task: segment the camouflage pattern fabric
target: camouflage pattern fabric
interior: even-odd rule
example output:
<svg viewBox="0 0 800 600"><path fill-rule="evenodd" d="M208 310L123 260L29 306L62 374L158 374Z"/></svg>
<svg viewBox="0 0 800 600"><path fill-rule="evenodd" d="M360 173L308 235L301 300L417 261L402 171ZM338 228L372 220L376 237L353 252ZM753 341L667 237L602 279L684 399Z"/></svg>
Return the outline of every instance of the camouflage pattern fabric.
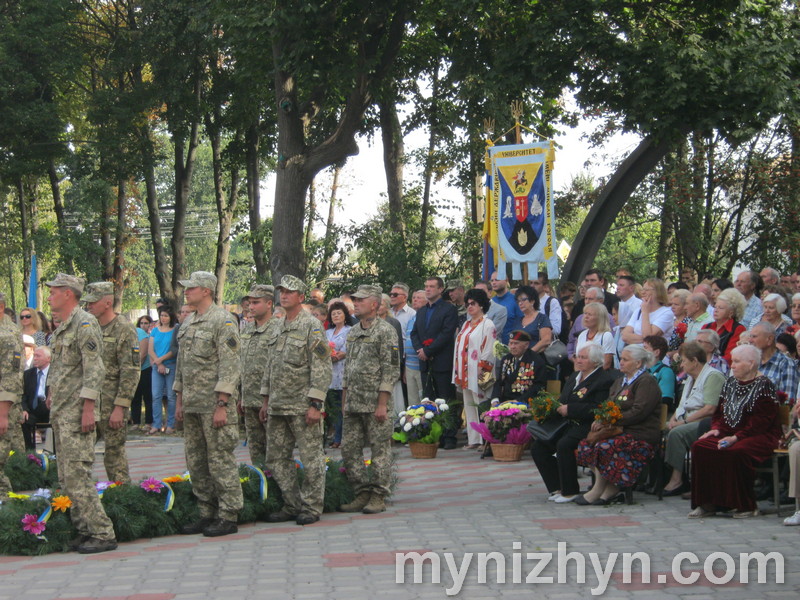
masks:
<svg viewBox="0 0 800 600"><path fill-rule="evenodd" d="M258 327L253 322L247 325L241 334L241 371L242 405L248 407L261 408L263 401L261 393L261 384L268 360L269 346L267 342L270 338L269 330L274 321L273 319Z"/></svg>
<svg viewBox="0 0 800 600"><path fill-rule="evenodd" d="M238 425L236 419L229 416L228 424L218 428L213 426L213 414L189 413L184 416L185 455L192 482L192 489L197 500L201 518L215 518L236 521L239 512L243 506L243 498L234 451L238 441Z"/></svg>
<svg viewBox="0 0 800 600"><path fill-rule="evenodd" d="M222 392L230 395L229 407L235 407L240 379L239 349L240 343L238 327L229 313L213 303L204 314L193 313L186 318L178 331L178 351L175 382L173 388L176 392L182 392L182 405L184 413L199 413L212 414L216 408L218 392Z"/></svg>
<svg viewBox="0 0 800 600"><path fill-rule="evenodd" d="M260 395L269 397L268 409L269 415L305 415L308 408L307 400L311 398L323 401L332 379L332 367L329 344L318 320L302 310L293 321L287 322L284 317L273 319L273 324L266 333L267 355L268 359L261 384Z"/></svg>
<svg viewBox="0 0 800 600"><path fill-rule="evenodd" d="M92 478L95 435L93 431L82 433L81 423L84 398L95 401L95 422L99 417L99 400L105 373L101 329L94 317L77 306L53 334L51 341L52 359L48 379L50 387L51 409L50 413L58 456L58 471L63 493L72 500L71 518L79 534L105 540L115 539L112 523L104 512Z"/></svg>
<svg viewBox="0 0 800 600"><path fill-rule="evenodd" d="M218 305L211 304L204 314L195 313L187 317L178 332L179 349L173 390L182 393L185 455L201 516L235 521L243 505L242 493L234 451L238 438L238 419L236 411L237 394L240 381L239 331L230 314ZM219 392L230 395L227 408L227 424L220 428L213 427L213 414L217 407Z"/></svg>
<svg viewBox="0 0 800 600"><path fill-rule="evenodd" d="M260 409L246 405L243 409L244 413L244 420L246 429L247 441L251 463L253 465L263 467L266 463L267 440L266 429L266 425L260 421L259 415Z"/></svg>
<svg viewBox="0 0 800 600"><path fill-rule="evenodd" d="M386 497L389 493L391 470L391 437L393 428L392 407L387 398L387 418L382 424L374 417L380 391L391 395L394 383L400 376L400 360L396 330L384 320L377 318L367 330L357 323L349 332L347 342L348 352L343 383L345 412L343 426L342 455L348 479L353 485L356 494L365 491ZM371 483L367 478L363 450L365 446L370 446L373 474Z"/></svg>
<svg viewBox="0 0 800 600"><path fill-rule="evenodd" d="M302 512L317 516L321 515L323 508L325 484L325 459L322 444L322 421L310 426L305 423L305 415L270 415L267 422L267 436L269 443L267 450L267 466L281 490L284 504L284 510L290 514L296 515ZM297 446L304 468L304 475L302 487L298 484L296 463L293 458L293 450Z"/></svg>
<svg viewBox="0 0 800 600"><path fill-rule="evenodd" d="M139 344L136 331L132 324L123 316L118 316L101 328L103 336L103 360L106 370L100 402L100 418L97 425L97 441L102 439L105 443L104 462L108 479L112 481L130 482L128 463L125 447L127 436L127 423L129 408L141 374ZM119 429L112 429L109 425L110 416L115 406L120 406L124 408L123 427Z"/></svg>
<svg viewBox="0 0 800 600"><path fill-rule="evenodd" d="M5 465L11 450L20 451L16 446L18 442L14 439L16 429L21 437L20 414L20 405L22 393L22 383L23 363L22 356L23 348L21 334L16 326L6 314L0 317L0 402L8 403L8 431L0 437L0 494L4 495L12 489L10 483L4 472Z"/></svg>

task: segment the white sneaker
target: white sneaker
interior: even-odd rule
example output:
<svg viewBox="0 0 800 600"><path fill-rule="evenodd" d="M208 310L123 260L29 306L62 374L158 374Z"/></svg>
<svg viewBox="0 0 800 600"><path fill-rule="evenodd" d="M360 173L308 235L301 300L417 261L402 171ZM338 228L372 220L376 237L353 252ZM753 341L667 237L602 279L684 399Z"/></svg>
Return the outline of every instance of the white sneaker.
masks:
<svg viewBox="0 0 800 600"><path fill-rule="evenodd" d="M800 510L797 510L795 514L783 520L784 525L789 526L796 526L800 525Z"/></svg>
<svg viewBox="0 0 800 600"><path fill-rule="evenodd" d="M567 503L572 502L576 499L577 495L568 496L558 495L560 496L553 501L556 503Z"/></svg>
<svg viewBox="0 0 800 600"><path fill-rule="evenodd" d="M548 497L548 501L551 502L555 502L559 497L560 499L561 495L559 491L553 493Z"/></svg>

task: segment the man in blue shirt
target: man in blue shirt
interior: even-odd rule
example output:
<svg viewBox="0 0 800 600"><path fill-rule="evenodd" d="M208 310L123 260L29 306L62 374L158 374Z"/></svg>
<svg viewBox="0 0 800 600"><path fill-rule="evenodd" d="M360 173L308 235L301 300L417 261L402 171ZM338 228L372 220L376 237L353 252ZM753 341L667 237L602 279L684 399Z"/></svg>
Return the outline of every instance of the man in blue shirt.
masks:
<svg viewBox="0 0 800 600"><path fill-rule="evenodd" d="M491 284L495 295L491 300L505 307L507 312L507 318L505 326L502 331L500 338L503 344L507 344L514 325L518 320L522 318L522 313L513 294L508 291L508 281L504 279L499 279L496 270L491 276Z"/></svg>

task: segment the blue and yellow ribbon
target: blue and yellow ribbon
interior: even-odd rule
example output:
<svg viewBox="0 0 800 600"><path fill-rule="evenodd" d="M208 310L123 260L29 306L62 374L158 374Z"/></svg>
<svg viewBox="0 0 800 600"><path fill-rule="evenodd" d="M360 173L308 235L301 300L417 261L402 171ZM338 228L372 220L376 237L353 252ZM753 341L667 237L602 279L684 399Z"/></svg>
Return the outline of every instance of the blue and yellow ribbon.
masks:
<svg viewBox="0 0 800 600"><path fill-rule="evenodd" d="M161 480L167 491L164 507L164 512L169 512L173 508L175 496L173 490L168 482Z"/></svg>
<svg viewBox="0 0 800 600"><path fill-rule="evenodd" d="M253 465L247 464L246 467L251 470L255 473L259 480L259 498L262 503L267 500L268 494L268 487L266 477L261 469Z"/></svg>

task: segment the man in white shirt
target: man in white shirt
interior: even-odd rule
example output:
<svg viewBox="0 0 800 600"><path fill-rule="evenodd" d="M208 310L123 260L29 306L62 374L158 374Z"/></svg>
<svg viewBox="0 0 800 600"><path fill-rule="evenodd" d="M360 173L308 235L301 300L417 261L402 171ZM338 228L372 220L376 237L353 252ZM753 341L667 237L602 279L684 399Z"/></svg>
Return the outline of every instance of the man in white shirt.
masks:
<svg viewBox="0 0 800 600"><path fill-rule="evenodd" d="M759 274L753 271L743 271L738 274L734 284L736 289L744 296L747 302L741 324L745 326L748 330L761 320L763 313L763 307L759 296L762 284Z"/></svg>
<svg viewBox="0 0 800 600"><path fill-rule="evenodd" d="M618 316L620 327L626 327L632 316L636 314L641 306L642 300L635 295L635 279L629 275L622 275L617 278L617 287L616 294L619 299Z"/></svg>
<svg viewBox="0 0 800 600"><path fill-rule="evenodd" d="M399 321L403 332L405 332L409 321L417 312L407 304L409 292L409 286L401 281L393 285L389 294L389 302L392 316Z"/></svg>
<svg viewBox="0 0 800 600"><path fill-rule="evenodd" d="M546 274L539 274L538 278L531 282L533 287L539 295L540 301L540 308L548 317L551 323L554 338L559 337L562 330L562 308L560 302L555 298L548 294L549 284L549 280Z"/></svg>

